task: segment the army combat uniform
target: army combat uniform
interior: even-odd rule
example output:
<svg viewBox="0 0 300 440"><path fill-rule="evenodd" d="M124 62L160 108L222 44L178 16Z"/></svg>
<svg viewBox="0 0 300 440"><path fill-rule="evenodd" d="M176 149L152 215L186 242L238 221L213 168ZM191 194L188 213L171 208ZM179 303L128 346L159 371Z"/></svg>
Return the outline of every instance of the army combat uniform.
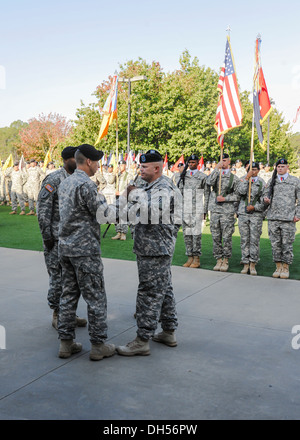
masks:
<svg viewBox="0 0 300 440"><path fill-rule="evenodd" d="M210 224L210 228L213 241L213 257L217 260L217 264L214 269L224 271L228 270L228 260L232 254L232 236L234 232L235 216L237 209L237 205L240 200L240 196L237 191L239 179L228 170L221 170L221 195L225 198L225 202L220 203L216 203L216 198L219 193L219 187L220 171L216 169L207 177L206 183L211 187L208 209L211 213ZM221 269L223 265L225 269Z"/></svg>
<svg viewBox="0 0 300 440"><path fill-rule="evenodd" d="M11 196L12 212L17 212L18 202L19 204L21 209L21 213L25 215L25 202L23 192L23 186L25 182L26 178L24 174L21 170L16 171L15 169L11 169L11 171L9 175L11 179Z"/></svg>
<svg viewBox="0 0 300 440"><path fill-rule="evenodd" d="M43 173L40 167L36 166L34 167L29 167L27 171L28 177L26 184L30 214L34 214L35 204L35 202L37 202L38 195L41 187L41 181L42 173Z"/></svg>
<svg viewBox="0 0 300 440"><path fill-rule="evenodd" d="M249 182L245 177L240 180L237 190L241 198L238 209L239 227L241 247L241 263L245 265L241 273L248 273L250 267L250 274L256 275L255 265L259 260L259 248L260 238L262 231L262 226L265 214L265 209L266 207L263 201L263 192L265 185L265 183L263 179L259 177L250 177L251 183L251 191L250 204L249 201ZM254 206L254 211L250 212L246 212L246 208L248 204Z"/></svg>
<svg viewBox="0 0 300 440"><path fill-rule="evenodd" d="M49 307L58 314L59 306L59 302L62 290L61 266L59 261L58 250L58 245L59 213L58 190L60 185L69 175L63 166L62 168L50 174L43 180L41 189L38 196L37 209L37 216L40 229L44 244L44 257L49 277L49 286L47 298ZM53 241L53 247L49 250L44 243L48 241Z"/></svg>
<svg viewBox="0 0 300 440"><path fill-rule="evenodd" d="M58 326L59 339L72 340L75 336L75 317L78 302L81 294L87 304L88 322L88 327L91 344L101 344L107 337L107 301L103 273L103 266L101 258L100 241L100 227L96 219L96 213L99 205L103 204L107 205L105 197L97 192L97 186L83 170L76 169L70 177L61 183L58 190L60 219L59 228L59 255L62 268L62 281L63 287L60 299Z"/></svg>
<svg viewBox="0 0 300 440"><path fill-rule="evenodd" d="M267 212L269 238L271 242L273 259L277 266L282 266L275 272L281 272L283 265L289 266L293 261L293 245L295 238L296 224L293 220L295 216L300 218L300 182L299 178L288 174L284 176L276 176L270 205ZM264 197L268 197L271 180L269 180L264 191ZM274 278L278 276L273 274ZM286 277L280 275L280 278Z"/></svg>
<svg viewBox="0 0 300 440"><path fill-rule="evenodd" d="M199 258L201 254L202 223L205 215L207 213L209 196L209 190L206 184L207 176L198 170L191 172L189 169L186 174L179 184L179 189L183 196L183 218L182 227L185 246L186 250L186 254L189 258L187 263L183 266L188 267L199 267L200 263Z"/></svg>

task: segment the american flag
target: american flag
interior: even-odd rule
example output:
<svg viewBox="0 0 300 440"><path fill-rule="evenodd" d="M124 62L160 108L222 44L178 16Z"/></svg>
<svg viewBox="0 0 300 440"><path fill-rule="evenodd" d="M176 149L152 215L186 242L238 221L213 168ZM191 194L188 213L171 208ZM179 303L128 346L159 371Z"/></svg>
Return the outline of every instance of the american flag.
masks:
<svg viewBox="0 0 300 440"><path fill-rule="evenodd" d="M229 36L227 39L225 51L225 59L219 79L218 86L219 94L220 92L215 124L215 128L217 131L217 136L218 142L223 148L224 138L224 134L230 130L241 125L243 115L240 101L236 76L232 54L229 40Z"/></svg>
<svg viewBox="0 0 300 440"><path fill-rule="evenodd" d="M297 110L296 116L294 120L293 121L294 125L297 121L298 117L300 113L300 105Z"/></svg>

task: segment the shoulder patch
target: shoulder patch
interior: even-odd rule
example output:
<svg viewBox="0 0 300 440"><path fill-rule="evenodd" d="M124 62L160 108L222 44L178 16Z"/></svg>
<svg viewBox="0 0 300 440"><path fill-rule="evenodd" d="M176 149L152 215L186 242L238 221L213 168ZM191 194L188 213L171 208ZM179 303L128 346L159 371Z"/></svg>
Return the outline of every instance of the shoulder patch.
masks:
<svg viewBox="0 0 300 440"><path fill-rule="evenodd" d="M54 190L54 189L50 184L46 184L45 187L45 189L49 191L51 194Z"/></svg>

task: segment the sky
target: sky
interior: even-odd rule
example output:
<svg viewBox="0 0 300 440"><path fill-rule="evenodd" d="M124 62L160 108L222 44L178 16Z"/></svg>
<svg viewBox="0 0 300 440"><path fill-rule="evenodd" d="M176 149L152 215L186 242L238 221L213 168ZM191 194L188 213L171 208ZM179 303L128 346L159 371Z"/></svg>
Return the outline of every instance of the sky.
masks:
<svg viewBox="0 0 300 440"><path fill-rule="evenodd" d="M136 60L140 57L148 62L158 61L166 73L179 69L179 59L184 50L188 50L192 58L198 57L200 65L219 71L224 60L227 26L231 28L230 37L236 68L237 77L241 90L252 90L255 40L259 33L262 39L261 50L262 65L269 94L277 110L283 113L285 121L292 123L292 132L300 132L300 115L297 123L293 124L300 101L300 0L289 0L285 2L274 0L244 2L232 0L225 1L181 0L141 0L113 1L93 0L77 1L55 0L47 1L27 0L2 2L0 13L0 110L0 127L4 127L19 119L25 122L41 114L58 113L70 120L75 119L76 111L82 100L85 105L96 101L93 93L99 85L129 60Z"/></svg>

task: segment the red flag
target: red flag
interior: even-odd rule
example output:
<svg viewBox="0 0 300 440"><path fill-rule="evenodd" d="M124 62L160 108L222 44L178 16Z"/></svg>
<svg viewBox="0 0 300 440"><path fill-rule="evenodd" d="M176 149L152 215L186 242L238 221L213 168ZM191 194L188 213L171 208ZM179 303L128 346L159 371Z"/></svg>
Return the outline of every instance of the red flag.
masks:
<svg viewBox="0 0 300 440"><path fill-rule="evenodd" d="M230 44L229 37L227 39L225 53L225 59L219 79L218 88L220 94L216 116L215 127L217 134L218 143L223 147L224 139L224 134L235 127L241 126L242 122L242 110L240 101L233 57Z"/></svg>
<svg viewBox="0 0 300 440"><path fill-rule="evenodd" d="M163 171L167 171L168 169L168 158L166 153L163 164Z"/></svg>
<svg viewBox="0 0 300 440"><path fill-rule="evenodd" d="M175 163L171 168L172 173L173 172L175 172L179 171L178 166L179 163L185 164L184 160L184 156L182 155Z"/></svg>
<svg viewBox="0 0 300 440"><path fill-rule="evenodd" d="M203 172L204 170L204 160L202 155L201 157L197 167L198 170Z"/></svg>
<svg viewBox="0 0 300 440"><path fill-rule="evenodd" d="M295 119L293 121L294 125L297 121L298 117L300 113L300 105L297 110Z"/></svg>

